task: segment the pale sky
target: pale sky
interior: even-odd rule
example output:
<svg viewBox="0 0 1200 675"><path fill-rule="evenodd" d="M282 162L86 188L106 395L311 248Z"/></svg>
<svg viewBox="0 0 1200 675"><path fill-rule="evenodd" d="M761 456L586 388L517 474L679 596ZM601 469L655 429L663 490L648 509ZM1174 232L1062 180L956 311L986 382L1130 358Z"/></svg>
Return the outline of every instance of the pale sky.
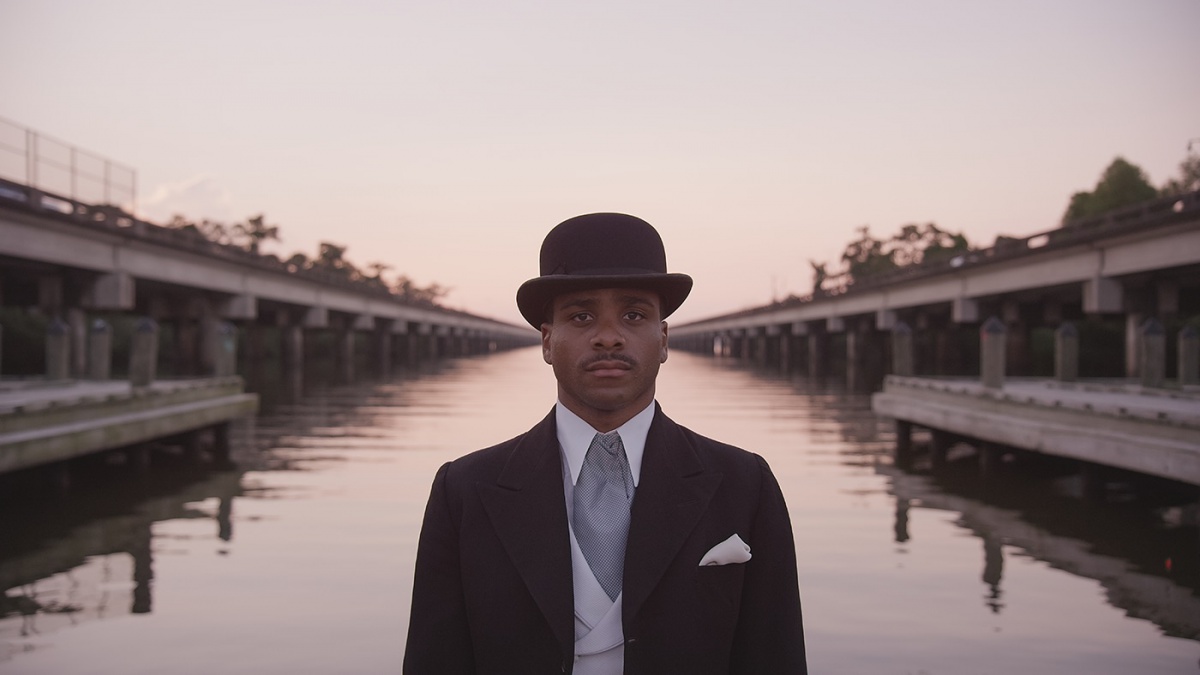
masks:
<svg viewBox="0 0 1200 675"><path fill-rule="evenodd" d="M1117 154L1144 168L1156 186L1175 175L1191 138L1200 140L1200 3L1195 0L744 2L518 2L59 0L0 0L0 116L136 169L140 212L160 223L173 214L232 222L262 212L283 234L266 252L315 254L320 240L343 244L355 265L384 262L418 281L453 287L446 305L520 324L513 298L518 284L537 274L537 251L547 230L568 217L594 211L622 211L644 217L664 235L670 269L695 277L693 296L674 317L676 324L754 306L811 289L810 259L835 263L860 224L886 238L906 223L932 221L985 246L998 234L1025 236L1055 227L1073 191L1089 189Z"/></svg>

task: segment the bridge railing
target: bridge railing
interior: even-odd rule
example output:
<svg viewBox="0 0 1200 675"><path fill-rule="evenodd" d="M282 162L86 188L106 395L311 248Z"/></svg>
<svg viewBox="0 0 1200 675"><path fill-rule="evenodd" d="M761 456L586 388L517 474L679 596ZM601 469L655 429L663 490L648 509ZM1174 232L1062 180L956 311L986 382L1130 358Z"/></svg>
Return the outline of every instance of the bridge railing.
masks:
<svg viewBox="0 0 1200 675"><path fill-rule="evenodd" d="M260 254L235 245L212 241L195 231L166 227L138 219L118 206L91 204L0 177L0 203L24 211L45 215L82 226L103 230L119 236L139 239L177 250L181 250L285 275L408 306L433 310L443 314L494 322L494 320L424 301L398 295L385 286L324 269L299 267L270 254Z"/></svg>
<svg viewBox="0 0 1200 675"><path fill-rule="evenodd" d="M50 193L66 195L73 201L112 205L133 212L136 205L136 170L0 117L0 178Z"/></svg>
<svg viewBox="0 0 1200 675"><path fill-rule="evenodd" d="M1010 260L1038 253L1066 248L1113 236L1200 218L1200 190L1179 195L1166 196L1099 215L1067 222L1061 227L1020 238L1003 238L991 247L971 250L951 257L944 257L854 280L852 284L832 290L818 290L803 296L794 296L771 304L731 313L712 318L728 319L762 314L827 298L839 297L854 293L875 290L895 284L937 276L961 268Z"/></svg>

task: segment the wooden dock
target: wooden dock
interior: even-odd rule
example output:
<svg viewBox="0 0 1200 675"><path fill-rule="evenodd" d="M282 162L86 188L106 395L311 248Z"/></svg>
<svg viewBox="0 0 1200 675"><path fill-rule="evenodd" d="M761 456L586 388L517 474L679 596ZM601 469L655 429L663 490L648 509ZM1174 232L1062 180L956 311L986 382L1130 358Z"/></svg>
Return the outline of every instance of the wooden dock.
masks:
<svg viewBox="0 0 1200 675"><path fill-rule="evenodd" d="M235 418L254 414L258 407L258 394L245 393L241 377L226 377L155 381L146 387L132 387L128 381L16 381L0 383L0 474L63 461L115 448L129 446L209 428L221 428Z"/></svg>
<svg viewBox="0 0 1200 675"><path fill-rule="evenodd" d="M1200 486L1200 391L1194 389L1157 389L1121 382L1066 382L1036 379L1006 379L1001 387L987 387L977 380L888 376L883 390L872 397L874 412L897 420L898 452L904 453L911 442L909 435L913 425L934 430L936 447L939 436L951 435L980 443L985 464L1000 447L1016 448L1108 466ZM934 447L935 459L945 448Z"/></svg>

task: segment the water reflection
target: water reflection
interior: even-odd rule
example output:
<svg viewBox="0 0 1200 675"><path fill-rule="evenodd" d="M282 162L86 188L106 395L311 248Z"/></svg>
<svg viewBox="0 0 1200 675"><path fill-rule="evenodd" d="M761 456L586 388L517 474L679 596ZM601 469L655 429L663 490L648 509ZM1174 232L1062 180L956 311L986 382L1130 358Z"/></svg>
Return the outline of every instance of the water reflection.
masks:
<svg viewBox="0 0 1200 675"><path fill-rule="evenodd" d="M397 672L402 655L417 529L432 476L440 462L523 432L551 408L554 379L535 350L448 361L380 380L328 387L309 376L304 392L264 382L265 413L233 434L235 468L164 463L143 478L119 467L95 467L100 475L64 500L24 488L0 492L0 672ZM1059 469L1020 468L1000 483L984 485L967 461L934 476L928 465L902 469L893 464L891 425L871 414L867 395L848 391L842 379L818 381L757 371L738 363L673 353L660 382L659 399L672 417L702 433L763 453L779 477L793 514L812 671L856 673L1006 673L1012 670L1065 673L1196 672L1200 633L1198 530L1190 508L1161 494L1096 504L1065 496L1074 478Z"/></svg>

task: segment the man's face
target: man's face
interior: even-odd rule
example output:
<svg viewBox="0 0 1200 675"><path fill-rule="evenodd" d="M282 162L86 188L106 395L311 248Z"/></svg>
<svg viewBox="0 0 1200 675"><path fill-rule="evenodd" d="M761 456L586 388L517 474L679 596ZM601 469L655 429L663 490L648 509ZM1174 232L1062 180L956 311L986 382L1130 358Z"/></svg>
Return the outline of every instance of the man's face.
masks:
<svg viewBox="0 0 1200 675"><path fill-rule="evenodd" d="M549 320L541 326L544 360L552 366L558 383L559 398L564 405L600 431L607 432L623 423L650 404L654 397L655 381L660 365L667 357L667 324L661 320L660 299L656 293L636 289L612 288L574 292L557 296L552 304Z"/></svg>

